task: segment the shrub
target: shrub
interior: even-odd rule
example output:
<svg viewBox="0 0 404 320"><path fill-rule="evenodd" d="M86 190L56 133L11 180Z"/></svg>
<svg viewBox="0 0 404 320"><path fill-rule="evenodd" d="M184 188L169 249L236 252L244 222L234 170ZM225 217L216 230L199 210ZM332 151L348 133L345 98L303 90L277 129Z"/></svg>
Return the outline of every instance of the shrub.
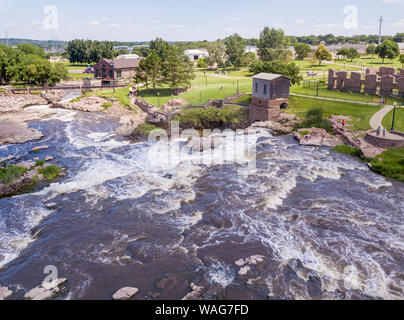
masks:
<svg viewBox="0 0 404 320"><path fill-rule="evenodd" d="M113 105L112 104L111 102L107 102L105 103L101 106L105 109L109 108Z"/></svg>
<svg viewBox="0 0 404 320"><path fill-rule="evenodd" d="M40 161L36 161L35 166L42 166L46 163L45 162L44 160L38 160Z"/></svg>
<svg viewBox="0 0 404 320"><path fill-rule="evenodd" d="M52 165L44 168L39 169L38 172L44 176L48 181L52 180L58 176L61 172L62 171L61 168Z"/></svg>
<svg viewBox="0 0 404 320"><path fill-rule="evenodd" d="M332 149L332 151L333 151L345 154L356 157L361 157L362 155L362 151L358 148L353 147L346 145L339 145Z"/></svg>
<svg viewBox="0 0 404 320"><path fill-rule="evenodd" d="M302 128L311 128L313 127L325 129L328 132L332 132L332 126L330 122L326 119L324 119L323 114L323 110L320 108L314 108L309 110L306 114L304 121L300 124L295 125L294 129L296 130Z"/></svg>
<svg viewBox="0 0 404 320"><path fill-rule="evenodd" d="M27 170L26 168L19 166L10 165L3 168L0 168L0 181L3 183L8 184L15 180L16 179L20 178Z"/></svg>

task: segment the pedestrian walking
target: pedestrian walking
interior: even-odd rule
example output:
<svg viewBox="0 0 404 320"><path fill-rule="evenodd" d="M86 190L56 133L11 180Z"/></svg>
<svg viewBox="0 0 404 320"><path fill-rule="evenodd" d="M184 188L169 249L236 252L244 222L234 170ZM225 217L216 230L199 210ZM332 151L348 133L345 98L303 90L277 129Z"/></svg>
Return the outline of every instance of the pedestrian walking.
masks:
<svg viewBox="0 0 404 320"><path fill-rule="evenodd" d="M379 126L376 131L377 136L380 136L381 132L381 127Z"/></svg>
<svg viewBox="0 0 404 320"><path fill-rule="evenodd" d="M385 127L383 130L383 136L385 137L387 132Z"/></svg>

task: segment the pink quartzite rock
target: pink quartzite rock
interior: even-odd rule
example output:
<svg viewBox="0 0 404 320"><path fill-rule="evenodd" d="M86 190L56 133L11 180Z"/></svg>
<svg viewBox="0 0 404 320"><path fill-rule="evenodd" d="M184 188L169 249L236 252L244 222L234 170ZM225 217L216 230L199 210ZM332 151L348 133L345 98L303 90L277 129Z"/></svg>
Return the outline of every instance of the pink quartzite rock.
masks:
<svg viewBox="0 0 404 320"><path fill-rule="evenodd" d="M137 294L140 291L136 288L128 287L126 287L119 290L112 296L114 300L128 300Z"/></svg>

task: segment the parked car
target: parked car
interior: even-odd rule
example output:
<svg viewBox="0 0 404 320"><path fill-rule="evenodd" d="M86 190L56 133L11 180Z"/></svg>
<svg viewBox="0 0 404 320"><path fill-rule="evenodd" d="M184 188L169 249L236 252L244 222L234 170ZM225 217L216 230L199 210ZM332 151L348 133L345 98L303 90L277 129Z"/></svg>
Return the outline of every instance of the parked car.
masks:
<svg viewBox="0 0 404 320"><path fill-rule="evenodd" d="M319 73L317 73L313 71L310 71L306 73L308 74L306 75L310 76L314 76L318 74Z"/></svg>
<svg viewBox="0 0 404 320"><path fill-rule="evenodd" d="M87 68L83 73L89 74L93 74L94 72L94 68Z"/></svg>

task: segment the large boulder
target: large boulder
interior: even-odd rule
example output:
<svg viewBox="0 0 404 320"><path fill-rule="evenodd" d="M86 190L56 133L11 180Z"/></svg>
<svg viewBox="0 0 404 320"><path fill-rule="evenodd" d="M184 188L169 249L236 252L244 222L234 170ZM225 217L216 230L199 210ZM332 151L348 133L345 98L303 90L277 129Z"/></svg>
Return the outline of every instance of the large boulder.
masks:
<svg viewBox="0 0 404 320"><path fill-rule="evenodd" d="M42 133L35 129L29 128L26 123L19 123L7 120L0 120L0 145L7 144L14 144L23 143L29 141L38 140L43 137Z"/></svg>
<svg viewBox="0 0 404 320"><path fill-rule="evenodd" d="M128 300L135 296L139 291L138 288L128 287L124 287L117 291L112 297L115 300Z"/></svg>
<svg viewBox="0 0 404 320"><path fill-rule="evenodd" d="M0 300L4 300L6 299L12 295L12 291L10 290L6 287L4 287L0 286Z"/></svg>

